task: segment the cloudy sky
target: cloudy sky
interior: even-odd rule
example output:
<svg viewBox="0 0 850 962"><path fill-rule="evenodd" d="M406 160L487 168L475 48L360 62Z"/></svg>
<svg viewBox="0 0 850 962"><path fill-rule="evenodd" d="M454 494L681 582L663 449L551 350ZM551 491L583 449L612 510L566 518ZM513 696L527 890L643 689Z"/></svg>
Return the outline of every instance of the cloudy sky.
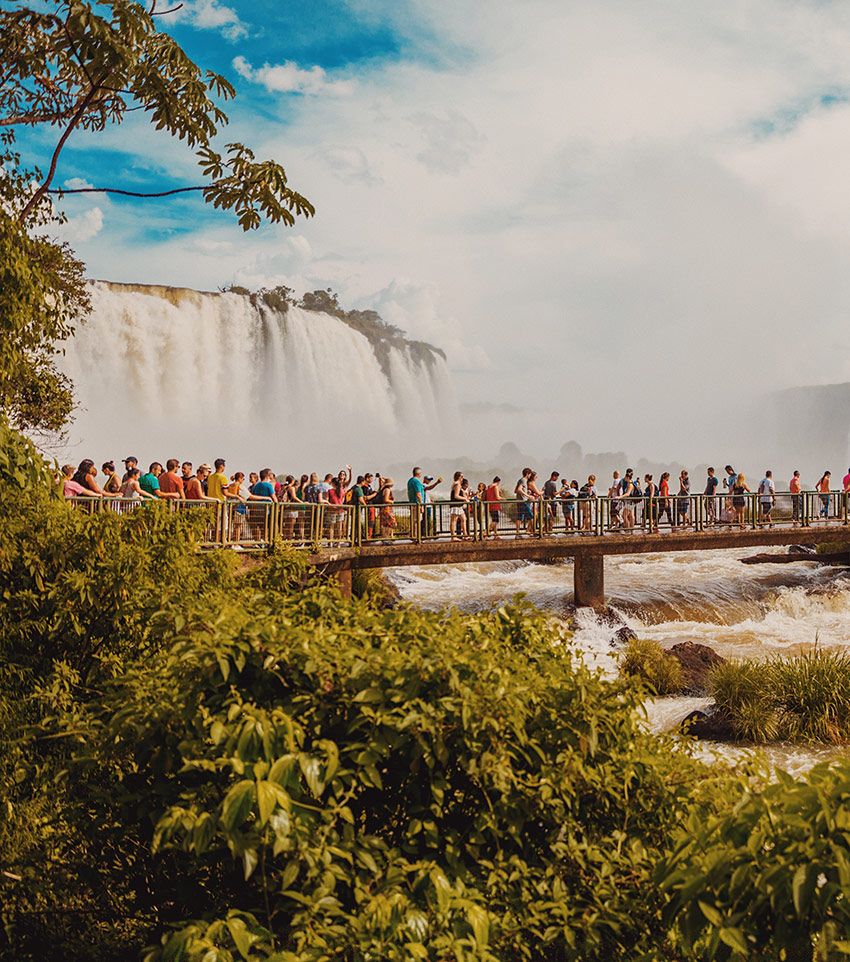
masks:
<svg viewBox="0 0 850 962"><path fill-rule="evenodd" d="M695 439L717 424L734 427L738 411L766 391L793 385L850 380L850 176L850 5L842 0L735 0L722 4L619 0L481 0L190 0L168 25L198 61L226 74L239 89L226 139L241 139L285 165L292 184L316 204L316 219L244 235L230 218L205 209L197 199L142 204L88 197L70 202L68 232L95 277L215 288L228 283L334 288L350 306L376 306L388 320L447 349L460 404L473 404L470 427L483 438L557 447L570 436L592 449L620 448L659 457L676 430L676 456L697 456ZM76 139L64 158L60 178L152 190L196 182L191 154L134 119L121 130Z"/></svg>

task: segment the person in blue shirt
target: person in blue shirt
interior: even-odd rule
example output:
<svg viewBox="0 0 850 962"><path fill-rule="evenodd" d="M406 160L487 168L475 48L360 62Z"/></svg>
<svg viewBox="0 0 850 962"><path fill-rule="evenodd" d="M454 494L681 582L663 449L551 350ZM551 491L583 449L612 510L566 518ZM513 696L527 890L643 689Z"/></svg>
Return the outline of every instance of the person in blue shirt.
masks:
<svg viewBox="0 0 850 962"><path fill-rule="evenodd" d="M254 497L259 498L265 498L276 503L277 499L274 486L274 475L272 469L266 468L260 472L260 479L253 487L251 492Z"/></svg>
<svg viewBox="0 0 850 962"><path fill-rule="evenodd" d="M427 492L436 487L442 479L438 477L427 484L422 481L422 468L416 465L413 469L411 478L407 481L407 489L408 501L415 507L411 508L412 519L417 520L421 527L422 535L426 535L427 515L425 508L427 502Z"/></svg>

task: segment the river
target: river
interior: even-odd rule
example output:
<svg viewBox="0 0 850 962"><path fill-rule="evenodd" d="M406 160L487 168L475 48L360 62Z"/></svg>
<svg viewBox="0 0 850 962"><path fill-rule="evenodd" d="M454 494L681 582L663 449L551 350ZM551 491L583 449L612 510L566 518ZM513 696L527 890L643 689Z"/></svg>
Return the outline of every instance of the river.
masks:
<svg viewBox="0 0 850 962"><path fill-rule="evenodd" d="M813 647L850 646L850 570L804 563L746 566L739 561L754 550L753 549L611 557L605 560L606 594L610 604L639 637L655 639L666 647L687 640L709 645L724 657L766 658L780 654L796 654ZM570 562L544 565L515 562L489 563L397 569L389 573L404 599L428 610L452 606L469 612L493 609L520 594L558 620L572 617L572 574ZM613 630L587 609L578 611L574 641L587 660L609 674L616 671L617 649L611 643ZM835 749L817 750L800 746L773 746L763 751L770 763L796 774L837 753ZM674 727L691 709L708 704L705 698L665 698L647 704L648 721L656 731ZM699 750L703 756L742 760L751 750L705 743Z"/></svg>

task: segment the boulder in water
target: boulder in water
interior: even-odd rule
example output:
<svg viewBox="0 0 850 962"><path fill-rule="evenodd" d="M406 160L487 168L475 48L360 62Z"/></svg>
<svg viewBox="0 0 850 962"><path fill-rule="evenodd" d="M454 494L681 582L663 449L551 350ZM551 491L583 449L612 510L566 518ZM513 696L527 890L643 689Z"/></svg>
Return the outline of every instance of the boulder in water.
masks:
<svg viewBox="0 0 850 962"><path fill-rule="evenodd" d="M681 664L683 676L683 693L693 695L705 694L707 690L707 679L709 671L716 665L724 663L726 659L716 653L713 649L706 645L688 641L677 644L668 649L668 654L676 658Z"/></svg>
<svg viewBox="0 0 850 962"><path fill-rule="evenodd" d="M695 710L689 713L683 720L680 727L684 732L700 739L724 742L734 741L736 737L731 724L726 718L713 710L713 705L707 711Z"/></svg>
<svg viewBox="0 0 850 962"><path fill-rule="evenodd" d="M808 556L816 556L817 554L816 549L809 545L791 544L793 545L788 546L787 552L789 555Z"/></svg>
<svg viewBox="0 0 850 962"><path fill-rule="evenodd" d="M627 626L622 626L615 632L610 640L611 647L618 647L626 644L630 641L637 638L636 634L632 629Z"/></svg>

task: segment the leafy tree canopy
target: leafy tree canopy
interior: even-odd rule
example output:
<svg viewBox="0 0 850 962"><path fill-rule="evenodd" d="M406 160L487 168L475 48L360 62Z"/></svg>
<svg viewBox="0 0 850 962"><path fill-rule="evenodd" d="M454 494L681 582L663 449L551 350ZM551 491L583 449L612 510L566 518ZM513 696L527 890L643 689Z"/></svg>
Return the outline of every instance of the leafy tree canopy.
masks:
<svg viewBox="0 0 850 962"><path fill-rule="evenodd" d="M290 187L284 167L272 160L257 160L251 148L241 143L216 144L228 119L221 105L235 95L227 79L194 63L172 36L157 27L169 10L158 10L156 0L147 7L133 0L53 0L32 4L0 0L0 169L0 409L13 425L32 431L57 432L69 421L73 407L72 385L53 366L58 344L70 336L89 308L82 264L68 247L50 237L61 216L51 203L53 194L104 192L140 197L159 197L198 191L214 207L233 211L244 231L258 227L263 220L292 225L297 216L311 216L315 210L308 200ZM64 148L76 132L101 130L120 123L137 110L155 127L183 141L195 154L204 183L192 185L156 184L147 192L125 190L120 183L66 190L55 187ZM47 170L29 169L15 148L15 133L22 128L37 128L55 135Z"/></svg>

